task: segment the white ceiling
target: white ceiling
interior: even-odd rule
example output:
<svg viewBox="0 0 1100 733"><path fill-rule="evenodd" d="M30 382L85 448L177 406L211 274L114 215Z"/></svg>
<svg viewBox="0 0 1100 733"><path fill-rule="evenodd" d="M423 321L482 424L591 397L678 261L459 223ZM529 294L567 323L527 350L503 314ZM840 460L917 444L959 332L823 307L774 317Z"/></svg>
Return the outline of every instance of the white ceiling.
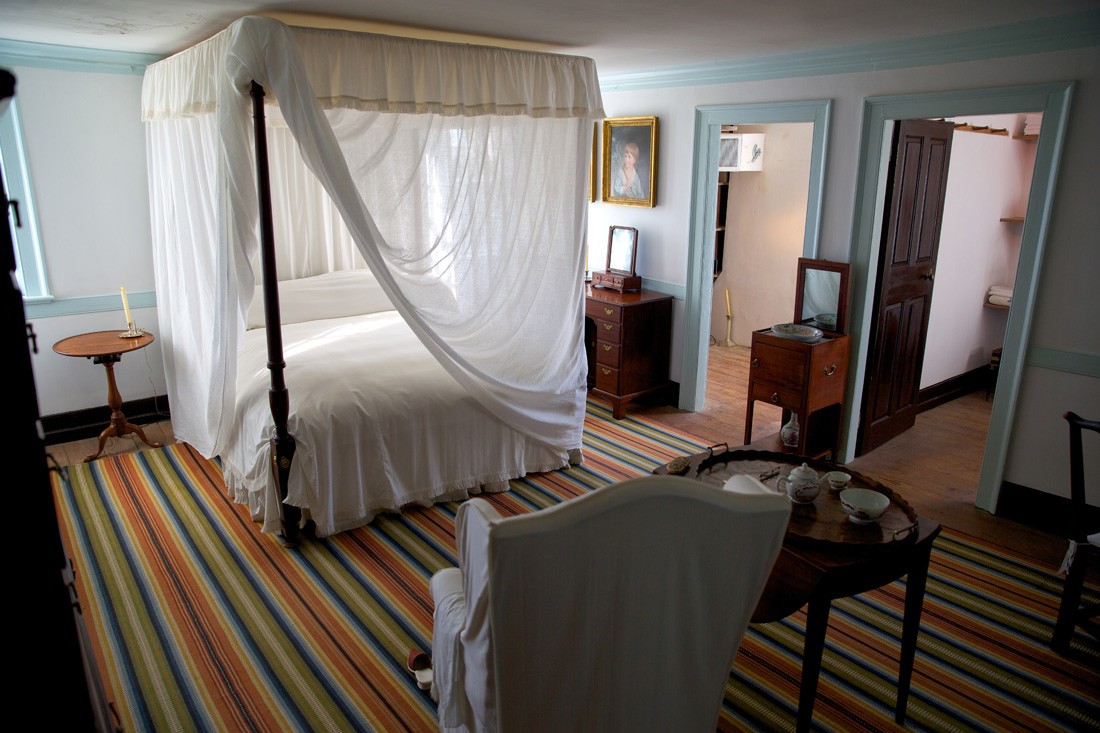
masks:
<svg viewBox="0 0 1100 733"><path fill-rule="evenodd" d="M926 36L1005 25L1100 8L1100 0L779 0L748 2L741 0L609 0L313 0L296 2L233 0L0 0L0 38L96 49L170 55L208 37L243 15L293 11L516 40L520 48L536 48L593 57L601 74L709 63Z"/></svg>

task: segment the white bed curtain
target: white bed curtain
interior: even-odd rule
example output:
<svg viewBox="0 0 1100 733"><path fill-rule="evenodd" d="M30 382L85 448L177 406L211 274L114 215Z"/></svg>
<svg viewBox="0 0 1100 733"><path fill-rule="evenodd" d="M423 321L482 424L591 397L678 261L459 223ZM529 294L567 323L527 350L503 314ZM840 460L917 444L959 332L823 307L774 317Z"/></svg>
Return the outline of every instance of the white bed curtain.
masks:
<svg viewBox="0 0 1100 733"><path fill-rule="evenodd" d="M250 92L253 79L265 89L279 280L368 266L402 315L444 367L496 417L539 442L580 453L587 371L583 345L583 248L593 121L604 116L594 65L590 59L338 31L287 27L275 20L247 17L202 44L148 67L143 84L143 112L147 135L159 328L175 434L209 457L222 451L231 421L237 350L248 306L259 291L259 228Z"/></svg>

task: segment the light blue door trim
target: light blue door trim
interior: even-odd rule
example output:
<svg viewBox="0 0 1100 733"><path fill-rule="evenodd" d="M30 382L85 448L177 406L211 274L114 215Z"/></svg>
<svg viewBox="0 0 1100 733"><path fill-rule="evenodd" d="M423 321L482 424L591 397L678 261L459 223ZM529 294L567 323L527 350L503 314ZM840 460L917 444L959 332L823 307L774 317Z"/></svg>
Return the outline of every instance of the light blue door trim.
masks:
<svg viewBox="0 0 1100 733"><path fill-rule="evenodd" d="M718 147L721 125L813 122L813 139L810 163L808 199L803 251L805 257L815 257L817 252L822 208L822 194L831 100L812 100L797 102L703 106L695 108L694 161L691 197L691 211L684 316L684 330L679 408L696 412L704 407L713 277L714 243L717 213Z"/></svg>
<svg viewBox="0 0 1100 733"><path fill-rule="evenodd" d="M884 161L894 120L1041 112L1043 123L1037 146L1035 164L1023 231L1017 275L1013 288L1013 307L1009 310L1003 352L975 505L992 513L996 510L1027 347L1029 333L1073 87L1072 81L1028 86L867 98L864 104L851 252L853 295L852 324L853 356L841 449L841 462L853 460L861 413L862 391L867 360L867 338L873 301L879 250L878 223L882 214L881 187L885 170Z"/></svg>

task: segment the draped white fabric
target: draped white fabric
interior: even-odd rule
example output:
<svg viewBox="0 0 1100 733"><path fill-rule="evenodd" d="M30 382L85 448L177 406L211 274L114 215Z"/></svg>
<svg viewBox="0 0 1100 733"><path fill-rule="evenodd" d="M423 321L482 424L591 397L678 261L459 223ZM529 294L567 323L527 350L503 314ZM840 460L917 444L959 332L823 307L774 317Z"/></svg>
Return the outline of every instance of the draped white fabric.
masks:
<svg viewBox="0 0 1100 733"><path fill-rule="evenodd" d="M244 18L204 43L149 67L144 86L159 325L175 433L208 457L224 448L233 408L237 351L258 278L259 226L249 91L253 79L265 89L279 280L369 266L408 325L455 379L498 419L549 447L578 451L581 444L586 368L583 346L583 245L592 121L603 116L594 65L589 59L317 29L291 28L270 19Z"/></svg>
<svg viewBox="0 0 1100 733"><path fill-rule="evenodd" d="M458 568L445 568L432 576L434 697L438 704L440 730L446 733L504 731L714 731L732 662L781 548L792 506L783 494L727 492L697 480L668 475L642 477L618 483L536 512L505 518L489 503L477 498L464 502L455 514Z"/></svg>

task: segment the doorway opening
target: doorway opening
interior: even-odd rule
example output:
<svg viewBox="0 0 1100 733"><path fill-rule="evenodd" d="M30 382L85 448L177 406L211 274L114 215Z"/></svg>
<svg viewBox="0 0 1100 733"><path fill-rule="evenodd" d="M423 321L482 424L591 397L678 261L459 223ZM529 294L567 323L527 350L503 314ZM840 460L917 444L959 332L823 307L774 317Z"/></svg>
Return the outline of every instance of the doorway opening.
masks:
<svg viewBox="0 0 1100 733"><path fill-rule="evenodd" d="M1037 112L1042 114L1044 132L1037 143L1033 176L1020 236L1020 253L1011 309L1007 315L1003 351L976 501L978 507L995 513L1025 356L1026 335L1031 323L1034 290L1037 283L1066 123L1072 82L1017 87L866 98L849 259L852 266L852 359L839 460L843 463L853 461L866 368L868 311L873 298L884 186L884 154L888 153L893 122L913 118L945 118ZM812 102L704 107L696 109L696 142L685 305L680 408L697 412L704 404L708 345L710 340L718 146L721 125L799 121L815 123L803 256L817 257L825 147L828 130L830 100Z"/></svg>
<svg viewBox="0 0 1100 733"><path fill-rule="evenodd" d="M723 341L725 337L725 284L716 288L716 223L718 219L720 142L723 129L733 126L769 126L790 123L809 123L808 173L806 173L805 212L802 236L794 248L801 247L801 256L816 257L821 214L824 161L831 101L827 100L755 105L731 105L697 108L695 126L697 147L694 171L685 306L683 349L679 408L695 412L702 409L705 401L708 350L714 320ZM795 254L789 269L790 286L789 303L780 322L787 322L793 312L793 294L799 254ZM727 228L724 262L728 263L736 244ZM767 168L769 142L765 137L763 167ZM737 172L729 176L753 176L759 173ZM760 327L745 318L747 328ZM775 283L764 283L763 287L777 287ZM724 263L723 272L730 266Z"/></svg>
<svg viewBox="0 0 1100 733"><path fill-rule="evenodd" d="M868 326L874 298L887 175L886 161L893 125L902 119L949 119L969 116L1032 113L1042 114L1043 134L1035 143L1035 157L1024 222L1021 228L1018 266L1013 286L1012 307L1007 313L1003 350L998 367L998 378L975 504L983 510L996 512L1018 391L1026 355L1027 334L1031 323L1034 293L1041 265L1058 164L1058 155L1066 126L1071 83L1059 83L1034 86L866 99L852 244L854 329L853 364L849 394L855 395L846 414L846 438L841 450L842 463L853 460L862 406L862 392L868 360Z"/></svg>

